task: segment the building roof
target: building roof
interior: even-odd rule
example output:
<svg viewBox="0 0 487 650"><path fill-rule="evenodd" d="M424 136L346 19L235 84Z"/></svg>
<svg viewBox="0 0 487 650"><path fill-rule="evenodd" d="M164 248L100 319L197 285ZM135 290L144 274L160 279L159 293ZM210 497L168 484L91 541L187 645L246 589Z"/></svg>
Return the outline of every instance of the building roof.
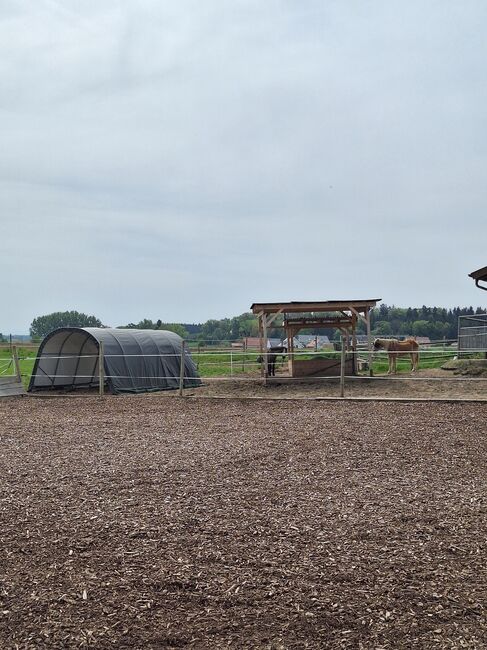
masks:
<svg viewBox="0 0 487 650"><path fill-rule="evenodd" d="M472 272L472 273L469 274L469 277L472 277L475 281L476 286L483 289L487 288L487 287L483 287L479 284L480 280L482 282L487 282L487 266Z"/></svg>

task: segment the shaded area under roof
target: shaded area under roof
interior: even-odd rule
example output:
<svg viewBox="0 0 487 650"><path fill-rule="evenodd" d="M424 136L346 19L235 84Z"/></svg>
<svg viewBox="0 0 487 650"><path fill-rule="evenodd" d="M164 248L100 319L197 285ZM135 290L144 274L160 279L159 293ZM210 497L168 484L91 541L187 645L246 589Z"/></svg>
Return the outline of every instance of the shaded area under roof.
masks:
<svg viewBox="0 0 487 650"><path fill-rule="evenodd" d="M99 385L99 359L100 343L103 343L104 374L109 388L114 393L128 392L133 393L158 391L178 388L181 361L182 341L180 336L170 331L104 328L85 328L69 327L55 330L47 335L40 346L29 386L30 391L53 389L69 389L94 387ZM189 352L185 349L184 362L184 387L193 387L201 384L196 368Z"/></svg>
<svg viewBox="0 0 487 650"><path fill-rule="evenodd" d="M280 327L285 330L287 345L286 351L289 361L289 376L296 377L326 375L335 364L330 365L328 359L296 359L294 347L295 338L302 329L335 328L342 332L344 351L356 353L357 349L356 329L359 321L366 324L368 350L372 347L370 320L371 311L381 298L356 300L298 301L285 302L253 303L251 307L252 312L257 315L259 322L260 350L266 355L267 363L262 364L261 371L265 383L269 375L274 376L276 371L268 360L268 333L270 328ZM356 374L356 354L351 354L348 374ZM280 314L284 316L282 325L275 322Z"/></svg>

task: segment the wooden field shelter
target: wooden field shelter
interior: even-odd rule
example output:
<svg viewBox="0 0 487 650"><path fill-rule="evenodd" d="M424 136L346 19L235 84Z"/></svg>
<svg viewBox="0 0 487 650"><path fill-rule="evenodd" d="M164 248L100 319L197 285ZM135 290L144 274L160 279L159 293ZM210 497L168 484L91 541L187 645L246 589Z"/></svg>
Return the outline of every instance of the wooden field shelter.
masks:
<svg viewBox="0 0 487 650"><path fill-rule="evenodd" d="M282 314L283 318L282 329L288 344L289 376L295 378L327 373L336 363L328 358L300 360L295 358L293 339L302 329L319 328L336 328L344 335L347 352L356 353L357 349L356 329L359 321L365 322L367 337L367 351L372 352L372 341L370 319L370 312L381 299L376 298L366 300L300 301L273 303L255 303L251 305L252 312L259 317L260 352L266 356L268 349L268 330L277 327L274 323L277 317ZM351 354L347 364L347 373L356 374L356 354ZM267 379L267 363L263 363L262 368L262 376Z"/></svg>

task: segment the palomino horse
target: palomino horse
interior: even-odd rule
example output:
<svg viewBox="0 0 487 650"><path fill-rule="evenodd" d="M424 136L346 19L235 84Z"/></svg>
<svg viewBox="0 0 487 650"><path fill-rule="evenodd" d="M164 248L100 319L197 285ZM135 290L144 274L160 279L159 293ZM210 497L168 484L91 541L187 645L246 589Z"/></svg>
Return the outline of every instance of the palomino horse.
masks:
<svg viewBox="0 0 487 650"><path fill-rule="evenodd" d="M388 353L388 359L389 365L388 374L396 373L397 357L410 355L412 366L411 372L415 372L418 368L419 358L419 346L416 340L411 338L401 341L394 339L384 339L378 338L375 339L373 348L375 352L380 349L385 349Z"/></svg>

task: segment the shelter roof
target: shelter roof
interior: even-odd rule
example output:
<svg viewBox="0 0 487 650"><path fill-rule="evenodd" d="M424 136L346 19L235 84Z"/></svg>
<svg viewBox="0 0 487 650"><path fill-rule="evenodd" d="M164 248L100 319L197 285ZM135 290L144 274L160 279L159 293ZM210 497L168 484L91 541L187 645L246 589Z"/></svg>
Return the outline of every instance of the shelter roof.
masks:
<svg viewBox="0 0 487 650"><path fill-rule="evenodd" d="M262 312L267 313L275 313L281 311L288 313L321 312L334 312L353 307L357 311L361 312L368 308L374 307L382 299L378 298L373 299L357 300L341 300L319 301L300 301L268 303L252 303L251 309L254 314Z"/></svg>
<svg viewBox="0 0 487 650"><path fill-rule="evenodd" d="M469 277L472 277L476 282L481 281L487 281L487 266L472 272L472 273L469 274Z"/></svg>
<svg viewBox="0 0 487 650"><path fill-rule="evenodd" d="M180 380L182 355L184 354L184 386L196 386L200 384L196 368L188 351L183 348L181 337L171 331L116 328L89 328L67 327L57 329L49 333L41 343L30 381L29 390L89 387L99 385L100 377L99 361L100 357L100 344L103 343L103 352L104 376L113 392L144 392L177 388Z"/></svg>

